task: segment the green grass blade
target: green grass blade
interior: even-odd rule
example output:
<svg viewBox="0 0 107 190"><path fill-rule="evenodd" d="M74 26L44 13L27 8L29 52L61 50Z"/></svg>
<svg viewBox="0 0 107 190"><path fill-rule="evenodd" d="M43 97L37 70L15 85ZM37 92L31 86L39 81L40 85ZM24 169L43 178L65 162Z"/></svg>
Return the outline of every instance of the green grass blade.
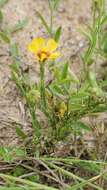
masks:
<svg viewBox="0 0 107 190"><path fill-rule="evenodd" d="M40 12L37 11L37 14L41 21L44 26L49 34L50 36L51 34L51 30L43 16L42 16Z"/></svg>
<svg viewBox="0 0 107 190"><path fill-rule="evenodd" d="M10 32L13 33L23 29L27 24L28 22L28 18L27 17L17 23L16 24L11 30L10 28Z"/></svg>
<svg viewBox="0 0 107 190"><path fill-rule="evenodd" d="M42 184L32 182L32 181L27 180L16 177L15 177L8 175L7 175L0 173L0 178L2 178L6 180L9 180L14 182L18 182L22 184L28 185L30 187L35 187L35 189L42 190L59 190L59 189L52 187L47 186Z"/></svg>
<svg viewBox="0 0 107 190"><path fill-rule="evenodd" d="M81 182L83 186L84 183L84 186L87 185L96 189L97 190L103 190L103 189L96 185L87 180L84 179L78 176L77 176L74 174L56 165L52 163L48 162L46 162L49 166L59 171L65 175L70 177Z"/></svg>

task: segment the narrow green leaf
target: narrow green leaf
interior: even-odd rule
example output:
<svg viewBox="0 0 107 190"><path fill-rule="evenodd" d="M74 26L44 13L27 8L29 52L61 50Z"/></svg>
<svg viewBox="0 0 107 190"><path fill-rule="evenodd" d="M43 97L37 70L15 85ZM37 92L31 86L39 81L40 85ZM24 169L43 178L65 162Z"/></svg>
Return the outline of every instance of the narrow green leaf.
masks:
<svg viewBox="0 0 107 190"><path fill-rule="evenodd" d="M50 88L53 93L54 94L60 96L58 95L63 95L63 91L62 91L61 87L56 84L55 84L50 87Z"/></svg>
<svg viewBox="0 0 107 190"><path fill-rule="evenodd" d="M29 190L26 188L14 187L0 187L0 190Z"/></svg>
<svg viewBox="0 0 107 190"><path fill-rule="evenodd" d="M13 33L24 28L27 24L28 22L28 18L27 17L25 18L22 20L17 22L19 23L15 23L17 24L11 29L12 34Z"/></svg>
<svg viewBox="0 0 107 190"><path fill-rule="evenodd" d="M27 138L27 136L24 132L20 127L16 127L16 131L17 135L23 139L23 140Z"/></svg>
<svg viewBox="0 0 107 190"><path fill-rule="evenodd" d="M107 15L104 15L101 20L101 25L103 25L107 23Z"/></svg>
<svg viewBox="0 0 107 190"><path fill-rule="evenodd" d="M62 30L62 29L61 25L60 27L58 27L57 31L56 29L55 37L55 41L58 42L60 38Z"/></svg>
<svg viewBox="0 0 107 190"><path fill-rule="evenodd" d="M4 42L9 43L10 43L10 38L7 33L6 35L6 32L0 32L0 37Z"/></svg>
<svg viewBox="0 0 107 190"><path fill-rule="evenodd" d="M63 68L62 73L61 79L66 79L67 78L68 70L68 66L69 66L68 62L66 63L65 63Z"/></svg>
<svg viewBox="0 0 107 190"><path fill-rule="evenodd" d="M10 51L12 56L15 58L17 58L19 55L19 48L17 43L12 43L10 47Z"/></svg>
<svg viewBox="0 0 107 190"><path fill-rule="evenodd" d="M80 121L76 122L74 125L75 127L75 124L78 129L82 129L86 131L92 131L92 128L91 130L90 126L87 125Z"/></svg>
<svg viewBox="0 0 107 190"><path fill-rule="evenodd" d="M7 149L9 148L4 147L0 147L0 158L1 158L6 162L11 162L13 158L12 159L12 155L11 155L9 150Z"/></svg>
<svg viewBox="0 0 107 190"><path fill-rule="evenodd" d="M97 96L103 96L104 94L103 90L101 89L97 83L97 82L96 78L95 73L91 72L89 74L89 81L91 86L94 93L96 93Z"/></svg>
<svg viewBox="0 0 107 190"><path fill-rule="evenodd" d="M107 32L103 35L101 45L101 48L104 52L105 53L107 54Z"/></svg>
<svg viewBox="0 0 107 190"><path fill-rule="evenodd" d="M41 21L44 26L49 34L51 34L51 31L49 26L44 18L41 14L41 13L37 11L37 14Z"/></svg>
<svg viewBox="0 0 107 190"><path fill-rule="evenodd" d="M89 79L90 83L93 87L97 87L98 85L97 84L96 77L95 73L90 71L89 74Z"/></svg>
<svg viewBox="0 0 107 190"><path fill-rule="evenodd" d="M1 9L0 12L0 25L3 21L3 15Z"/></svg>
<svg viewBox="0 0 107 190"><path fill-rule="evenodd" d="M61 0L54 0L54 9L57 9Z"/></svg>
<svg viewBox="0 0 107 190"><path fill-rule="evenodd" d="M86 181L78 183L78 184L72 186L67 188L66 190L77 190L85 186L89 183L89 180L86 180ZM95 189L99 190L103 190L103 189L99 187L101 186L96 186L98 187Z"/></svg>
<svg viewBox="0 0 107 190"><path fill-rule="evenodd" d="M2 178L6 180L6 179L11 181L20 183L25 185L32 189L33 188L35 188L35 190L59 190L59 189L45 185L34 182L33 182L29 180L22 179L18 177L14 177L9 175L7 175L0 173L0 178Z"/></svg>
<svg viewBox="0 0 107 190"><path fill-rule="evenodd" d="M91 43L92 41L92 37L90 33L88 33L90 32L85 30L85 29L80 28L78 29L80 33L86 37Z"/></svg>

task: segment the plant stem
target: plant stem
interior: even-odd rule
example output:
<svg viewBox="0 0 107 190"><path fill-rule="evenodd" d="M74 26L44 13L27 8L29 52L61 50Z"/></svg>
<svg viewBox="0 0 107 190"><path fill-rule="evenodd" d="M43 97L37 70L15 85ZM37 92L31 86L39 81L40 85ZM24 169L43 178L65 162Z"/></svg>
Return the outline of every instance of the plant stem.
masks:
<svg viewBox="0 0 107 190"><path fill-rule="evenodd" d="M53 8L51 4L50 0L48 0L50 11L50 29L51 33L50 34L52 38L53 36Z"/></svg>
<svg viewBox="0 0 107 190"><path fill-rule="evenodd" d="M99 164L104 165L106 166L107 164L107 162L100 161L90 160L81 160L77 158L73 157L62 158L58 157L41 157L42 160L47 161L55 161L62 162L66 162L70 164L71 162L71 164L76 163L83 163L94 164L98 164L101 165Z"/></svg>
<svg viewBox="0 0 107 190"><path fill-rule="evenodd" d="M47 108L46 104L46 100L45 87L45 63L43 62L44 63L40 63L40 88L41 102L41 107L42 111L46 110L46 106Z"/></svg>
<svg viewBox="0 0 107 190"><path fill-rule="evenodd" d="M31 187L35 187L35 189L41 190L45 189L43 190L59 190L59 189L51 187L37 183L32 182L28 180L23 179L16 177L14 177L9 175L1 174L0 172L0 177L4 179L7 179L12 181L21 183L27 185Z"/></svg>
<svg viewBox="0 0 107 190"><path fill-rule="evenodd" d="M52 38L53 32L53 9L51 7L50 12L51 16L50 17L50 24L51 36Z"/></svg>
<svg viewBox="0 0 107 190"><path fill-rule="evenodd" d="M36 135L38 138L39 140L40 136L40 125L36 117L35 110L35 108L30 105L29 108L32 120L32 125L35 130Z"/></svg>
<svg viewBox="0 0 107 190"><path fill-rule="evenodd" d="M48 162L46 162L49 166L55 169L56 169L62 173L68 176L74 178L72 179L80 180L78 181L82 182L82 184L83 186L88 185L95 188L95 189L99 190L103 190L103 189L94 184L90 183L92 182L102 176L100 175L94 177L94 178L87 180L85 180L80 177L79 177L72 173L68 171L67 171L64 169L60 167L59 167L56 165L52 163Z"/></svg>
<svg viewBox="0 0 107 190"><path fill-rule="evenodd" d="M41 62L40 65L40 89L41 103L41 109L47 118L50 124L52 124L53 120L52 120L51 116L48 111L49 111L47 105L46 97L45 86L45 62Z"/></svg>
<svg viewBox="0 0 107 190"><path fill-rule="evenodd" d="M36 157L39 157L40 153L40 140L41 130L40 125L37 119L35 111L35 106L30 104L27 100L29 110L30 112L32 122L32 126L34 129L34 142L36 146Z"/></svg>

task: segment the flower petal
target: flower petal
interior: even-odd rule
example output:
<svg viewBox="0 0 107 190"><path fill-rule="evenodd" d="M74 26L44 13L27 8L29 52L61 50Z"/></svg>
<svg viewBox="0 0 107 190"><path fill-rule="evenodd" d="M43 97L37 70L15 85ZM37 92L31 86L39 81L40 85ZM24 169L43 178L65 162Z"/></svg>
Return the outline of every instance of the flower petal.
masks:
<svg viewBox="0 0 107 190"><path fill-rule="evenodd" d="M28 50L34 53L38 53L38 51L42 49L42 48L45 44L45 39L41 38L36 38L32 40L32 41L28 46Z"/></svg>
<svg viewBox="0 0 107 190"><path fill-rule="evenodd" d="M47 50L51 52L55 51L57 49L58 45L58 43L53 39L49 39L47 43Z"/></svg>
<svg viewBox="0 0 107 190"><path fill-rule="evenodd" d="M60 52L54 52L56 53L52 53L49 57L49 59L55 59L59 57L61 55Z"/></svg>

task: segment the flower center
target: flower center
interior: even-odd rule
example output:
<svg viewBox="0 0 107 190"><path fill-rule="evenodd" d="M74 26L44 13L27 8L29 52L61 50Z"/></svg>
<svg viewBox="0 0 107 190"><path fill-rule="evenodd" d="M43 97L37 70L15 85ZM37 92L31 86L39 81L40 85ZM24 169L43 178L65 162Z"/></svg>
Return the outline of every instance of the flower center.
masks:
<svg viewBox="0 0 107 190"><path fill-rule="evenodd" d="M50 52L46 51L41 51L43 50L39 51L37 55L41 61L42 56L46 57L43 59L47 59L50 55Z"/></svg>

